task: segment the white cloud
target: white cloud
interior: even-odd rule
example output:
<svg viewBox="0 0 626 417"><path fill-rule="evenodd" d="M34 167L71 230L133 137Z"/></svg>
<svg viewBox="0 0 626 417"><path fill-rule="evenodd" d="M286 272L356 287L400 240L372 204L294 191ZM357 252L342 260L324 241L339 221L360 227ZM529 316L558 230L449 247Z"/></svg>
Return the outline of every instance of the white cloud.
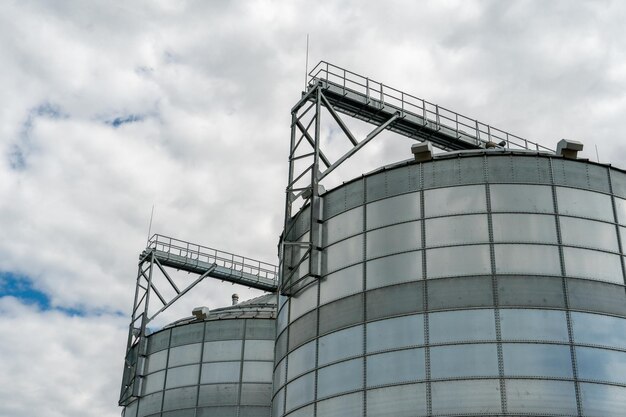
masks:
<svg viewBox="0 0 626 417"><path fill-rule="evenodd" d="M70 317L59 311L42 311L32 306L26 305L11 297L2 297L0 301L0 332L2 339L0 346L0 367L2 371L0 378L0 416L15 416L79 417L87 415L114 415L116 398L119 388L118 379L122 365L119 358L123 357L126 319L122 317L105 315L80 317Z"/></svg>
<svg viewBox="0 0 626 417"><path fill-rule="evenodd" d="M0 15L0 85L0 202L0 269L31 277L34 287L50 297L52 306L87 309L86 317L66 317L60 312L38 312L11 299L1 298L2 351L16 369L30 369L40 345L55 346L45 357L46 372L1 385L2 414L14 416L47 415L117 416L116 400L121 368L125 320L111 313L131 310L137 256L145 243L150 209L156 204L153 231L274 262L282 222L289 136L289 111L302 90L306 33L311 37L310 68L321 58L550 147L563 136L586 142L585 155L594 158L597 143L602 161L626 167L626 149L622 144L622 116L626 111L625 5L618 1L579 2L489 1L358 2L315 3L262 1L142 1L129 3L58 1L28 1L3 3ZM368 145L353 167L342 170L343 180L395 160L409 158L409 143L387 133ZM171 315L187 314L194 305L228 305L231 292L239 292L243 300L259 292L211 282ZM94 365L100 370L87 390L77 376ZM24 153L25 169L12 169L9 157L18 148ZM64 117L36 113L42 104L55 107ZM115 128L105 122L136 116L140 119ZM20 330L26 325L38 338L26 338ZM368 127L351 124L361 137ZM97 327L97 340L84 336ZM34 393L48 394L35 402ZM42 412L31 410L36 402Z"/></svg>

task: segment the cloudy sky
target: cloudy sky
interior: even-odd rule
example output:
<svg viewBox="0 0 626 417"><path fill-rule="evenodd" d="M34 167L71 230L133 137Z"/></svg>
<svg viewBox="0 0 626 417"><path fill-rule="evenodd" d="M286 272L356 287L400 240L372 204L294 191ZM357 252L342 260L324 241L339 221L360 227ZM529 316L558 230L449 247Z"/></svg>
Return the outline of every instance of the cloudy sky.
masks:
<svg viewBox="0 0 626 417"><path fill-rule="evenodd" d="M117 400L138 256L146 242L151 209L155 205L153 231L276 263L276 242L282 226L289 140L290 107L298 100L304 84L306 33L310 33L310 66L323 59L552 148L561 137L584 141L587 158L626 168L626 144L623 131L626 109L626 2L620 1L473 1L469 0L320 2L252 0L230 1L56 1L6 0L0 6L0 370L0 416L104 417L120 415ZM385 135L370 144L350 176L410 156L408 140ZM259 293L219 282L206 282L175 314L186 316L196 305L225 306L236 290L244 300ZM355 133L368 133L363 126L354 125Z"/></svg>

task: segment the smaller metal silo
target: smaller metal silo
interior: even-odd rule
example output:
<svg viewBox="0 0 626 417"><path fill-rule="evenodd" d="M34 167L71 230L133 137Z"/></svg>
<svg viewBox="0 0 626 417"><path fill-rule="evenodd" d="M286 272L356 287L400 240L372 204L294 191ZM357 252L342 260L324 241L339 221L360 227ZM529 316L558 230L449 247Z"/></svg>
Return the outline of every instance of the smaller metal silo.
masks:
<svg viewBox="0 0 626 417"><path fill-rule="evenodd" d="M233 417L264 417L270 414L276 307L276 295L266 295L231 306L213 310L200 320L194 316L173 323L147 337L147 354L142 377L139 397L124 408L123 417L206 417L210 416Z"/></svg>

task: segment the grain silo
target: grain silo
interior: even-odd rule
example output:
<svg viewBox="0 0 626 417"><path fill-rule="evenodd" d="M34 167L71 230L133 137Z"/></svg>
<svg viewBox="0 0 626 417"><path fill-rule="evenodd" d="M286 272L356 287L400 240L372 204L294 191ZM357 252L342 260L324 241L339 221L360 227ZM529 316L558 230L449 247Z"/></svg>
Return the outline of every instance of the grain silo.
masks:
<svg viewBox="0 0 626 417"><path fill-rule="evenodd" d="M500 415L623 416L626 403L626 301L623 260L626 219L626 174L622 170L576 158L583 145L574 141L561 140L557 153L324 62L315 69L310 87L293 110L291 164L285 225L274 378L273 416L363 417L466 416ZM430 143L413 146L414 159L387 166L326 191L321 180L384 128L405 136L426 140L446 151L435 155ZM326 161L319 131L320 108L325 108L355 146L336 162ZM337 113L364 120L376 126L370 135L358 143ZM310 166L298 172L295 162L309 156ZM297 150L309 141L310 153ZM301 208L292 203L301 197Z"/></svg>
<svg viewBox="0 0 626 417"><path fill-rule="evenodd" d="M194 416L268 416L270 409L276 304L274 295L266 295L229 307L217 309L198 319L193 317L176 322L147 337L147 355L140 398L126 406L124 417L130 417L154 415L189 417Z"/></svg>
<svg viewBox="0 0 626 417"><path fill-rule="evenodd" d="M120 404L126 406L126 417L266 417L285 417L548 416L575 417L623 417L626 404L626 298L624 254L626 242L626 171L579 158L582 143L562 139L555 151L322 61L312 72L308 87L292 110L292 129L284 229L280 238L279 268L157 235L140 260ZM150 334L147 324L152 272L164 266L249 286L276 293L223 309L194 311L194 315ZM411 149L414 157L369 172L326 191L324 180L384 130L419 141ZM349 150L334 160L325 151L320 119L324 111L349 143ZM360 141L342 119L344 115L373 124L373 130Z"/></svg>
<svg viewBox="0 0 626 417"><path fill-rule="evenodd" d="M444 154L428 162L407 162L387 167L347 183L323 195L321 276L280 302L275 383L275 416L358 416L519 415L619 416L626 399L626 308L621 246L626 216L626 175L621 171L597 164L530 152L490 151L466 151ZM306 227L297 230L300 239L309 231Z"/></svg>
<svg viewBox="0 0 626 417"><path fill-rule="evenodd" d="M137 291L131 324L120 399L124 417L207 417L212 416L235 417L266 417L270 415L276 315L276 295L271 293L239 303L239 296L233 293L232 306L213 309L202 307L193 309L192 316L178 320L161 328L151 327L152 320L198 284L206 276L270 291L275 289L276 270L274 266L243 257L155 234L140 257L137 281ZM186 281L186 288L176 283L170 269L178 269L195 274L194 278ZM174 286L176 296L167 299L163 284ZM151 308L150 297L156 298L160 309ZM158 272L166 278L156 285Z"/></svg>

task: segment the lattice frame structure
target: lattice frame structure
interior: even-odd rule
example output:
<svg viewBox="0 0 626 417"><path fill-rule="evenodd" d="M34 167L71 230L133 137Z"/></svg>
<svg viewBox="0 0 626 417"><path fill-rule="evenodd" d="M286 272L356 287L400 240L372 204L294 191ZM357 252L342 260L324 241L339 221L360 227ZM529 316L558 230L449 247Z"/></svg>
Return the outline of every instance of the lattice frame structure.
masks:
<svg viewBox="0 0 626 417"><path fill-rule="evenodd" d="M494 147L533 150L554 153L551 149L483 123L334 65L322 61L309 73L310 81L302 97L291 110L291 131L288 179L286 191L284 232L281 237L279 262L280 290L282 295L293 295L321 276L322 262L322 220L323 201L320 197L324 192L323 180L384 130L389 130L414 140L431 142L435 147L446 151L480 149ZM321 143L321 107L326 109L352 147L333 162L327 157ZM340 113L373 125L373 130L359 141L340 117ZM311 225L308 238L303 239L293 235L293 229L303 220ZM298 210L308 205L309 210ZM302 218L306 213L309 219Z"/></svg>
<svg viewBox="0 0 626 417"><path fill-rule="evenodd" d="M118 405L125 406L141 395L141 383L147 350L148 325L158 316L170 307L202 281L206 278L210 277L270 292L277 291L277 267L267 263L165 236L156 234L150 238L146 248L139 257L134 300L129 328L122 383ZM167 269L181 270L198 275L184 287L178 286ZM151 304L155 296L160 304L159 309L152 313ZM161 287L157 286L154 279L157 272L162 275Z"/></svg>

